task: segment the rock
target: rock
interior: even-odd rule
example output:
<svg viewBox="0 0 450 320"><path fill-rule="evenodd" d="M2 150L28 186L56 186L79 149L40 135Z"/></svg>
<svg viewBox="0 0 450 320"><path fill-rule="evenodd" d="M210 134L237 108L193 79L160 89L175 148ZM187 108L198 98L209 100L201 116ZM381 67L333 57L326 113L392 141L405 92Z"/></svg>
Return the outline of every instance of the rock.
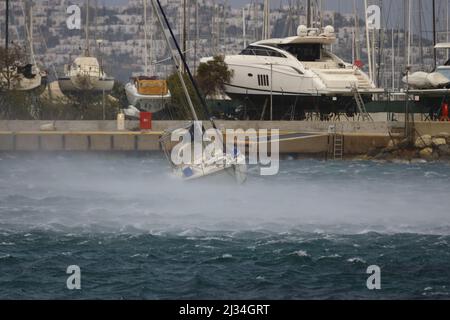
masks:
<svg viewBox="0 0 450 320"><path fill-rule="evenodd" d="M424 148L431 147L432 145L432 137L429 135L424 135L417 138L415 144L416 148L422 149Z"/></svg>
<svg viewBox="0 0 450 320"><path fill-rule="evenodd" d="M410 147L410 143L409 139L404 139L402 140L397 144L398 148L402 149L406 149L406 148Z"/></svg>
<svg viewBox="0 0 450 320"><path fill-rule="evenodd" d="M442 132L440 133L435 136L436 138L440 138L449 139L450 137L450 133L444 132Z"/></svg>
<svg viewBox="0 0 450 320"><path fill-rule="evenodd" d="M429 147L422 149L419 154L422 159L430 160L433 159L433 149Z"/></svg>
<svg viewBox="0 0 450 320"><path fill-rule="evenodd" d="M50 123L48 124L44 124L40 126L40 131L56 131L56 128L54 123Z"/></svg>
<svg viewBox="0 0 450 320"><path fill-rule="evenodd" d="M374 157L379 154L380 150L381 149L376 148L372 148L367 152L367 156L372 157Z"/></svg>
<svg viewBox="0 0 450 320"><path fill-rule="evenodd" d="M424 164L428 162L424 159L412 159L411 162L411 164Z"/></svg>
<svg viewBox="0 0 450 320"><path fill-rule="evenodd" d="M446 139L444 138L433 138L432 141L433 146L438 147L442 145L446 145L447 143Z"/></svg>
<svg viewBox="0 0 450 320"><path fill-rule="evenodd" d="M439 145L438 147L438 151L439 155L444 156L450 156L450 146L446 144L442 144L444 145Z"/></svg>
<svg viewBox="0 0 450 320"><path fill-rule="evenodd" d="M386 148L385 147L385 151L393 151L398 149L398 141L394 140L390 140Z"/></svg>

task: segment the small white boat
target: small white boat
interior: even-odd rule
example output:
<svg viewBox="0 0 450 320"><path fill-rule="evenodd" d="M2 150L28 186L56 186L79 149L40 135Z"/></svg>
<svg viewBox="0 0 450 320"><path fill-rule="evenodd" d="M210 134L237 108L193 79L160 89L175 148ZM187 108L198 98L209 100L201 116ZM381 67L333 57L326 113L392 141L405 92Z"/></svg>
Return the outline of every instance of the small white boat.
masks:
<svg viewBox="0 0 450 320"><path fill-rule="evenodd" d="M114 78L108 77L95 57L82 56L75 59L72 65L65 65L65 75L58 79L61 90L64 94L72 95L73 94L83 94L83 92L88 91L96 93L99 93L111 91L114 85Z"/></svg>
<svg viewBox="0 0 450 320"><path fill-rule="evenodd" d="M99 63L98 59L90 54L89 27L89 0L86 0L86 25L85 29L86 36L85 45L86 47L84 55L77 57L72 64L66 65L64 67L64 76L60 77L58 80L61 91L66 95L73 96L82 96L90 94L99 94L111 91L114 85L114 78L108 76L105 72L102 65Z"/></svg>
<svg viewBox="0 0 450 320"><path fill-rule="evenodd" d="M46 82L47 74L39 69L36 65L30 64L26 64L28 65L10 67L10 72L11 76L9 77L10 81L9 88L10 90L21 91L31 91L39 89ZM0 80L2 83L2 87L8 87L6 78L0 76Z"/></svg>
<svg viewBox="0 0 450 320"><path fill-rule="evenodd" d="M154 77L138 76L139 77L134 77L130 83L126 84L125 89L129 104L138 109L154 113L163 110L167 103L171 99L171 95L165 80L159 80Z"/></svg>

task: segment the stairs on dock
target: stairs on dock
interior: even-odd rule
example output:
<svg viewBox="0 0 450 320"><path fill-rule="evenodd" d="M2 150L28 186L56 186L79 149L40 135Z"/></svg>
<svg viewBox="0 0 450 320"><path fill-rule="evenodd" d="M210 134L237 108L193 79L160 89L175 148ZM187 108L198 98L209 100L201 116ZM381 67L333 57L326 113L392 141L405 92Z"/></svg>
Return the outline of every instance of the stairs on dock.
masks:
<svg viewBox="0 0 450 320"><path fill-rule="evenodd" d="M354 99L356 103L358 112L358 117L359 117L364 121L373 121L373 120L369 113L367 112L364 101L361 96L356 86L353 86L352 90L354 95Z"/></svg>

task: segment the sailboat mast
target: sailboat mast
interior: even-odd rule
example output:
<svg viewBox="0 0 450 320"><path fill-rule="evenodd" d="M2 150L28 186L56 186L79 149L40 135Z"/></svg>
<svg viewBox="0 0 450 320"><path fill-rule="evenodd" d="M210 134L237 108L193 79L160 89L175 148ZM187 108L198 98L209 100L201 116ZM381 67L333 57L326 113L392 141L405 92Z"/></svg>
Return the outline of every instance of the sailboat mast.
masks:
<svg viewBox="0 0 450 320"><path fill-rule="evenodd" d="M356 0L354 0L353 4L355 24L355 30L354 34L355 38L354 42L355 58L355 59L359 61L361 59L360 54L360 45L359 26L359 19L357 13L357 9Z"/></svg>
<svg viewBox="0 0 450 320"><path fill-rule="evenodd" d="M6 0L5 18L5 47L6 53L8 53L9 43L9 0Z"/></svg>
<svg viewBox="0 0 450 320"><path fill-rule="evenodd" d="M177 74L181 84L183 91L185 95L190 109L194 120L198 122L199 120L196 112L190 95L184 80L183 75L181 71L181 66L173 48L169 37L164 26L163 18L158 10L157 5L161 9L160 3L156 0L151 0L152 8L155 14L162 29L164 37L166 42L169 47L173 62L177 65L176 66ZM176 40L175 44L182 60L184 59L183 54L183 53L176 42ZM170 25L168 25L172 38L175 40L175 36L173 34L172 30L170 29ZM168 22L165 16L164 20L167 24ZM157 2L157 4L154 3Z"/></svg>
<svg viewBox="0 0 450 320"><path fill-rule="evenodd" d="M145 66L144 73L146 76L148 73L148 38L147 17L147 0L143 0L144 16L144 58L144 62Z"/></svg>
<svg viewBox="0 0 450 320"><path fill-rule="evenodd" d="M264 0L264 16L263 35L263 39L269 39L270 37L270 1L268 0Z"/></svg>
<svg viewBox="0 0 450 320"><path fill-rule="evenodd" d="M85 41L86 49L86 56L90 56L90 51L89 34L89 7L90 3L89 0L86 0L86 24L85 31L86 37Z"/></svg>
<svg viewBox="0 0 450 320"><path fill-rule="evenodd" d="M247 46L246 35L246 24L245 9L245 5L242 9L242 13L243 27L243 36L244 46L244 50Z"/></svg>
<svg viewBox="0 0 450 320"><path fill-rule="evenodd" d="M29 20L30 18L29 25L29 44L30 48L31 62L34 64L36 64L35 56L34 51L34 44L33 21L33 1L30 1L29 12Z"/></svg>
<svg viewBox="0 0 450 320"><path fill-rule="evenodd" d="M422 36L423 32L422 27L422 13L423 9L422 0L419 0L418 4L419 8L418 12L419 12L418 16L419 24L419 43L420 57L420 61L421 69L423 69L423 47Z"/></svg>
<svg viewBox="0 0 450 320"><path fill-rule="evenodd" d="M437 54L436 49L435 47L437 43L436 34L436 15L435 4L435 0L432 1L433 27L433 51L434 65L434 69L436 68L437 62Z"/></svg>
<svg viewBox="0 0 450 320"><path fill-rule="evenodd" d="M408 0L408 48L407 55L408 53L407 60L407 65L408 67L411 66L411 42L412 38L411 33L412 30L411 25L412 9L412 5L411 0Z"/></svg>
<svg viewBox="0 0 450 320"><path fill-rule="evenodd" d="M311 0L307 0L307 28L311 28Z"/></svg>

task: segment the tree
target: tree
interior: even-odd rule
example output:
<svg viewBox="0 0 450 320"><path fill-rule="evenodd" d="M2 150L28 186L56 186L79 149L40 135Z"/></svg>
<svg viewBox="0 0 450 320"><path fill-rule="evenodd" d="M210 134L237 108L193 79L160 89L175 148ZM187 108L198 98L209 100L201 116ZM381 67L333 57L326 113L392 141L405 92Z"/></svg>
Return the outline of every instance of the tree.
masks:
<svg viewBox="0 0 450 320"><path fill-rule="evenodd" d="M213 59L205 63L201 63L198 68L196 78L198 84L200 88L206 96L213 96L224 92L225 88L225 83L229 83L233 76L233 72L227 68L228 66L225 62L223 56L214 56Z"/></svg>
<svg viewBox="0 0 450 320"><path fill-rule="evenodd" d="M26 64L26 57L25 53L23 49L17 45L13 45L7 49L4 47L0 47L0 91L10 90L13 89L13 85L19 81L20 81L20 75L17 71Z"/></svg>
<svg viewBox="0 0 450 320"><path fill-rule="evenodd" d="M171 104L168 111L174 119L192 119L193 117L189 108L188 102L180 81L178 74L175 72L169 76L167 80L169 89L171 94ZM199 119L206 119L206 115L202 107L201 102L195 91L195 90L187 74L183 74L183 78L187 88L196 112Z"/></svg>

